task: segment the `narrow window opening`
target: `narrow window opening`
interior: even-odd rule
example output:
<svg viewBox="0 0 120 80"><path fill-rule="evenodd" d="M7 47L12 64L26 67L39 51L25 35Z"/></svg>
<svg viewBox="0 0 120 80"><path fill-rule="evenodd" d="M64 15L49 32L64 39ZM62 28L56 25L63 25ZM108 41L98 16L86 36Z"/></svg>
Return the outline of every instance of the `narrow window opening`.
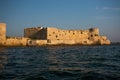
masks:
<svg viewBox="0 0 120 80"><path fill-rule="evenodd" d="M48 35L51 36L51 34Z"/></svg>
<svg viewBox="0 0 120 80"><path fill-rule="evenodd" d="M58 37L56 34L56 39Z"/></svg>
<svg viewBox="0 0 120 80"><path fill-rule="evenodd" d="M49 39L46 41L49 43L51 43L51 40Z"/></svg>
<svg viewBox="0 0 120 80"><path fill-rule="evenodd" d="M87 42L88 41L84 41L85 45Z"/></svg>
<svg viewBox="0 0 120 80"><path fill-rule="evenodd" d="M95 36L98 36L98 34L95 34Z"/></svg>
<svg viewBox="0 0 120 80"><path fill-rule="evenodd" d="M91 32L93 32L93 28L92 28L88 30Z"/></svg>
<svg viewBox="0 0 120 80"><path fill-rule="evenodd" d="M93 35L90 36L93 37Z"/></svg>
<svg viewBox="0 0 120 80"><path fill-rule="evenodd" d="M80 33L83 34L83 32Z"/></svg>

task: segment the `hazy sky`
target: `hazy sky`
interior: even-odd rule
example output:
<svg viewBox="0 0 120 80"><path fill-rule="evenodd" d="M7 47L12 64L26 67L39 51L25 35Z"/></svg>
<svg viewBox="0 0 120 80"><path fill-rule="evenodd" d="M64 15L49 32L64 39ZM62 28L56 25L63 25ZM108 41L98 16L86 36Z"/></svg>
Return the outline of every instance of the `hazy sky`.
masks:
<svg viewBox="0 0 120 80"><path fill-rule="evenodd" d="M3 22L7 24L7 35L10 36L23 36L24 30L24 28L31 27L43 26L46 27L50 26L59 28L64 29L85 29L93 27L97 27L100 29L100 33L101 35L105 35L113 42L118 41L116 42L120 42L120 0L0 0L0 22Z"/></svg>

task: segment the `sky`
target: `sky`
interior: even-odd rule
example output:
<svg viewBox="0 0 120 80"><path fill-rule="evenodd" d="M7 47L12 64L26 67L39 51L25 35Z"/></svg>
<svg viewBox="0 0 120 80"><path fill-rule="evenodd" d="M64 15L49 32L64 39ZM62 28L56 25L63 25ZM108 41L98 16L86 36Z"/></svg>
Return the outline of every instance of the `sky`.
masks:
<svg viewBox="0 0 120 80"><path fill-rule="evenodd" d="M0 22L2 23L6 23L7 32L7 36L23 36L24 34L24 28L35 27L41 26L46 27L54 27L62 29L86 29L91 28L98 27L100 31L100 35L104 35L113 42L120 42L120 0L0 0Z"/></svg>

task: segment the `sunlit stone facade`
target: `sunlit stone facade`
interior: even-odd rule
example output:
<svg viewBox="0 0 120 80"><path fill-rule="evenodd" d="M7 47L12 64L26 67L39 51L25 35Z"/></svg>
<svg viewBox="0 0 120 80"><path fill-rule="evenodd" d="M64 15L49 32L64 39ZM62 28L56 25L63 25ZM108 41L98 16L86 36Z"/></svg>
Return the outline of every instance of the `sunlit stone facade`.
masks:
<svg viewBox="0 0 120 80"><path fill-rule="evenodd" d="M4 23L0 23L0 41L2 41L6 40L6 24Z"/></svg>
<svg viewBox="0 0 120 80"><path fill-rule="evenodd" d="M92 28L84 30L63 30L51 27L43 28L44 27L41 27L37 28L28 28L24 29L24 37L33 39L46 40L47 40L47 43L50 44L89 44L87 45L92 44L110 44L110 42L107 38L106 36L100 36L99 33L99 29L97 28Z"/></svg>

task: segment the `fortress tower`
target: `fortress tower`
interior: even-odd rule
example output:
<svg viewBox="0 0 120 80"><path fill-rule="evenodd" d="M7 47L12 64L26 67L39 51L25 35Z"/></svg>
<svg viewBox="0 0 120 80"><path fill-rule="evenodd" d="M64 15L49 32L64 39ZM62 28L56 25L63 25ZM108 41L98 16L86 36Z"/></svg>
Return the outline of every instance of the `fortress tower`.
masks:
<svg viewBox="0 0 120 80"><path fill-rule="evenodd" d="M6 40L6 24L4 23L0 23L0 42Z"/></svg>

